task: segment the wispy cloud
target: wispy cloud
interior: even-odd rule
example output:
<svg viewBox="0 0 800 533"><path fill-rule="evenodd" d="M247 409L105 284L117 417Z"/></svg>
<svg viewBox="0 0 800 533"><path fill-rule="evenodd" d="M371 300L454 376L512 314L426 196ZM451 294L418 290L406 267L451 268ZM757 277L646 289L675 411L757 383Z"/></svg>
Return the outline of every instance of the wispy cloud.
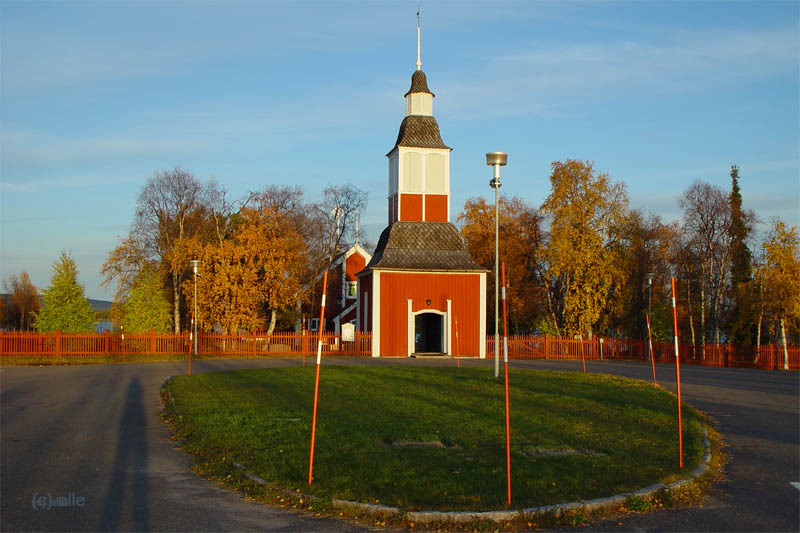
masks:
<svg viewBox="0 0 800 533"><path fill-rule="evenodd" d="M795 27L731 31L708 31L700 33L675 32L661 42L623 40L614 42L557 43L532 41L513 53L492 57L484 57L476 70L455 73L443 81L448 96L444 111L450 115L463 116L464 108L472 109L471 117L490 114L531 115L552 113L568 101L584 103L639 94L656 97L671 93L712 89L723 84L758 80L788 74L796 76L799 68L798 33ZM492 102L481 107L476 102ZM490 81L485 73L492 73Z"/></svg>

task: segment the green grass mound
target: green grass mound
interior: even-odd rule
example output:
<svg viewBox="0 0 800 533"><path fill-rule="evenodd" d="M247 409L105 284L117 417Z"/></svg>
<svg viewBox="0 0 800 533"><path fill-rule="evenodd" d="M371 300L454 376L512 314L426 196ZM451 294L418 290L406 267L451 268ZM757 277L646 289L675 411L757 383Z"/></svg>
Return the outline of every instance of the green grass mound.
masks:
<svg viewBox="0 0 800 533"><path fill-rule="evenodd" d="M505 445L503 381L494 379L487 369L324 365L321 369L313 486L307 485L315 367L237 371L177 377L166 385L167 414L186 448L218 475L234 461L277 486L318 496L390 505L412 510L484 510L505 508ZM613 495L678 478L677 405L673 395L648 383L599 374L516 370L510 372L513 507L524 508ZM697 465L702 454L701 418L693 409L683 406L685 473Z"/></svg>

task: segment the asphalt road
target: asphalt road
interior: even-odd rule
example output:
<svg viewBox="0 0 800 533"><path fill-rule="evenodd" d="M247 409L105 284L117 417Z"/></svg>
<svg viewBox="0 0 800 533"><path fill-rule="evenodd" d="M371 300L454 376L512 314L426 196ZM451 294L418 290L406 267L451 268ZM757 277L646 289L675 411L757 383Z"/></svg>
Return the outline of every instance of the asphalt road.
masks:
<svg viewBox="0 0 800 533"><path fill-rule="evenodd" d="M197 477L190 469L190 459L176 448L158 415L160 408L158 390L167 377L186 371L184 363L145 363L141 364L56 367L3 367L0 371L0 531L101 531L124 530L189 531L353 531L359 529L345 522L299 515L259 504ZM789 484L800 481L800 374L791 373L684 366L682 370L682 398L710 415L729 446L725 479L718 483L709 501L701 508L673 509L594 524L581 531L800 531L800 491ZM297 365L297 359L259 360L195 361L192 372ZM649 380L653 379L650 367L639 363L589 362L589 370ZM580 371L580 362L512 361L513 367ZM371 364L455 364L451 361L367 359L356 362ZM675 391L674 367L657 365L657 377L664 388ZM323 364L348 364L352 361L325 360ZM464 360L464 364L487 366L491 363Z"/></svg>
<svg viewBox="0 0 800 533"><path fill-rule="evenodd" d="M175 446L159 416L159 387L169 376L185 372L185 364L167 363L55 367L2 367L0 378L0 531L352 531L359 530L346 522L302 516L257 503L199 478L190 470L191 460ZM265 361L224 361L213 364L195 362L193 371L297 363L286 360ZM63 497L65 506L59 506L58 497Z"/></svg>

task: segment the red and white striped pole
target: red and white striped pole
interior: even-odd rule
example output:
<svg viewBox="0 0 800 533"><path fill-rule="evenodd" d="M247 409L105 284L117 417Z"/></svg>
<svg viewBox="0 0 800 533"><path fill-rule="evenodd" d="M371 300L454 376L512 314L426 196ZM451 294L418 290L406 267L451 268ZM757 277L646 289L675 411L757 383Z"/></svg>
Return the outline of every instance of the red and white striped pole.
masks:
<svg viewBox="0 0 800 533"><path fill-rule="evenodd" d="M312 420L312 428L310 448L309 470L308 477L308 485L312 485L313 473L313 468L315 441L315 435L318 400L318 393L320 372L322 348L324 324L324 316L326 300L326 295L328 271L324 273L320 316L316 366L316 373L314 395L314 400Z"/></svg>
<svg viewBox="0 0 800 533"><path fill-rule="evenodd" d="M649 347L649 350L651 362L653 377L654 387L657 387L655 367L654 364L654 355L652 343L651 327L650 322L649 312L646 316L647 327Z"/></svg>
<svg viewBox="0 0 800 533"><path fill-rule="evenodd" d="M678 423L679 451L679 467L683 469L682 423L681 402L681 384L680 373L679 352L678 329L676 299L675 278L671 276L672 301L674 328L674 342L676 369L677 389Z"/></svg>
<svg viewBox="0 0 800 533"><path fill-rule="evenodd" d="M503 312L504 334L503 338L504 346L503 350L504 356L505 392L505 416L506 450L507 490L507 496L508 506L511 506L512 501L511 486L510 442L510 420L509 397L508 360L508 353L507 338L508 334L507 315L506 292L505 265L506 264L502 263L502 294Z"/></svg>
<svg viewBox="0 0 800 533"><path fill-rule="evenodd" d="M191 376L192 349L193 341L193 332L194 322L195 318L193 313L192 315L189 336L190 341L190 345L188 361L188 367L187 374Z"/></svg>
<svg viewBox="0 0 800 533"><path fill-rule="evenodd" d="M458 322L456 318L455 320L455 329L456 345L456 349L457 367L460 368L460 356L459 339Z"/></svg>

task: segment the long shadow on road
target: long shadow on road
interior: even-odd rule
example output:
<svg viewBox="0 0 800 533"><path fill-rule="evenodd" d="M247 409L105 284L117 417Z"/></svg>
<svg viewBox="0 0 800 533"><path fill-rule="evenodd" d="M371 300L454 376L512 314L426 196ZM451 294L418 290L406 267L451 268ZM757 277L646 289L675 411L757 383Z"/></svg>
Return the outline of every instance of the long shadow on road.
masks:
<svg viewBox="0 0 800 533"><path fill-rule="evenodd" d="M136 376L130 381L124 401L124 408L119 427L116 457L113 468L113 472L104 503L100 521L96 529L102 531L119 530L124 508L129 505L130 524L135 531L149 531L148 516L147 486L148 480L148 452L146 432L146 417L142 399L142 387L139 380Z"/></svg>

